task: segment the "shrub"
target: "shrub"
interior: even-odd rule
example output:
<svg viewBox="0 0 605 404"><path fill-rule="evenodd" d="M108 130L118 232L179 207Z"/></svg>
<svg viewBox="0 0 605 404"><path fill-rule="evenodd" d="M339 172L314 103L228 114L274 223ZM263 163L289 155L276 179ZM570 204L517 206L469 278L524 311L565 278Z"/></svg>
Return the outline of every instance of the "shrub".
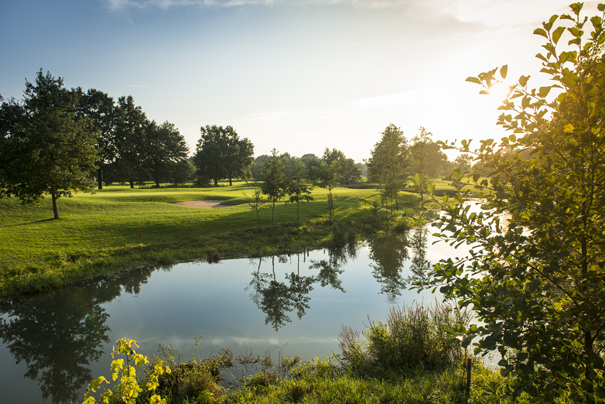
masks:
<svg viewBox="0 0 605 404"><path fill-rule="evenodd" d="M452 331L468 325L470 315L453 308L448 304L436 302L434 307L427 307L417 304L408 308L392 308L387 317L386 323L371 320L363 336L367 341L361 342L359 332L349 327L344 327L338 338L342 353L341 357L344 362L351 366L352 370L364 373L374 373L382 371L403 371L421 368L427 370L440 370L456 363L463 358L464 352L460 341Z"/></svg>

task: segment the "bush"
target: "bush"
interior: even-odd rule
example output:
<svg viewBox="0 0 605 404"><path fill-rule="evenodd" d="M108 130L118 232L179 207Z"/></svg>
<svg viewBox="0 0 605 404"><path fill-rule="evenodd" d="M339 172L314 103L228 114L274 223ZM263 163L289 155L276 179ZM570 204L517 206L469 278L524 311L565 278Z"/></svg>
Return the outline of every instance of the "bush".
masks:
<svg viewBox="0 0 605 404"><path fill-rule="evenodd" d="M361 342L359 332L349 327L344 327L338 338L342 352L341 359L355 371L375 373L382 371L405 371L420 368L431 371L444 369L462 360L464 353L461 342L452 331L468 326L470 315L453 308L448 304L436 302L433 308L417 304L409 308L392 308L388 314L386 323L371 321L363 335L367 341Z"/></svg>

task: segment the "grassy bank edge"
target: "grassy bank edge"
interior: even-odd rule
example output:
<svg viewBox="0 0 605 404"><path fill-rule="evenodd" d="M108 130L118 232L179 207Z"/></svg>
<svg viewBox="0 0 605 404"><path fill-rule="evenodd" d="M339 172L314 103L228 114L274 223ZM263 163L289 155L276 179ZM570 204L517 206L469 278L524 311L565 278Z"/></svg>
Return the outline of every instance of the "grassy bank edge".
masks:
<svg viewBox="0 0 605 404"><path fill-rule="evenodd" d="M374 217L362 216L354 219L330 221L326 219L317 219L299 224L281 224L272 229L270 227L245 229L218 234L211 234L196 238L150 245L136 245L93 257L87 254L64 256L60 259L57 266L50 271L28 273L8 279L0 290L0 299L6 299L21 295L33 294L68 286L79 281L106 276L113 276L128 271L151 267L167 267L181 262L210 261L247 257L269 256L282 253L297 252L357 241L382 228L394 225L404 228L410 226L407 221L397 223L392 220L377 221Z"/></svg>

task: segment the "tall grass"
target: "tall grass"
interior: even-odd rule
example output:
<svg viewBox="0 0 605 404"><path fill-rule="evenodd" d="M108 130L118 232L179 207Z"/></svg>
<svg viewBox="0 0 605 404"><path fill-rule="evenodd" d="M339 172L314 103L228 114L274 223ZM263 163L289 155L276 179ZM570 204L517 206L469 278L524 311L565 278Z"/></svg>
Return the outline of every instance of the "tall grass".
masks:
<svg viewBox="0 0 605 404"><path fill-rule="evenodd" d="M344 327L339 335L339 344L344 362L353 369L361 374L408 371L419 368L431 371L442 370L461 362L465 353L458 338L451 330L466 328L470 320L470 313L462 312L448 304L435 301L434 305L429 307L417 303L409 307L392 307L387 316L386 322L370 321L365 332L361 333L348 327Z"/></svg>

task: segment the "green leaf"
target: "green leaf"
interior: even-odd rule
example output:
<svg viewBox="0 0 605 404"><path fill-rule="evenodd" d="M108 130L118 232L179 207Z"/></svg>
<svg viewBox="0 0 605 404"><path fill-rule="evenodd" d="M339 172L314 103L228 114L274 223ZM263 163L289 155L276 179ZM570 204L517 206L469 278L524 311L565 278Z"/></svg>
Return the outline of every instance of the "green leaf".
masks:
<svg viewBox="0 0 605 404"><path fill-rule="evenodd" d="M565 30L565 27L561 26L554 31L552 35L552 39L555 44L557 44L561 36Z"/></svg>
<svg viewBox="0 0 605 404"><path fill-rule="evenodd" d="M508 70L508 66L507 65L503 65L500 69L500 75L503 80L506 79Z"/></svg>
<svg viewBox="0 0 605 404"><path fill-rule="evenodd" d="M519 83L521 87L526 87L527 84L530 77L529 75L527 76L521 76L519 79Z"/></svg>
<svg viewBox="0 0 605 404"><path fill-rule="evenodd" d="M536 28L533 33L536 35L538 35L542 36L546 38L548 38L548 34L547 33L544 29L540 28Z"/></svg>
<svg viewBox="0 0 605 404"><path fill-rule="evenodd" d="M545 87L540 87L539 91L538 93L540 97L546 97L549 93L552 87L548 86L543 86Z"/></svg>

